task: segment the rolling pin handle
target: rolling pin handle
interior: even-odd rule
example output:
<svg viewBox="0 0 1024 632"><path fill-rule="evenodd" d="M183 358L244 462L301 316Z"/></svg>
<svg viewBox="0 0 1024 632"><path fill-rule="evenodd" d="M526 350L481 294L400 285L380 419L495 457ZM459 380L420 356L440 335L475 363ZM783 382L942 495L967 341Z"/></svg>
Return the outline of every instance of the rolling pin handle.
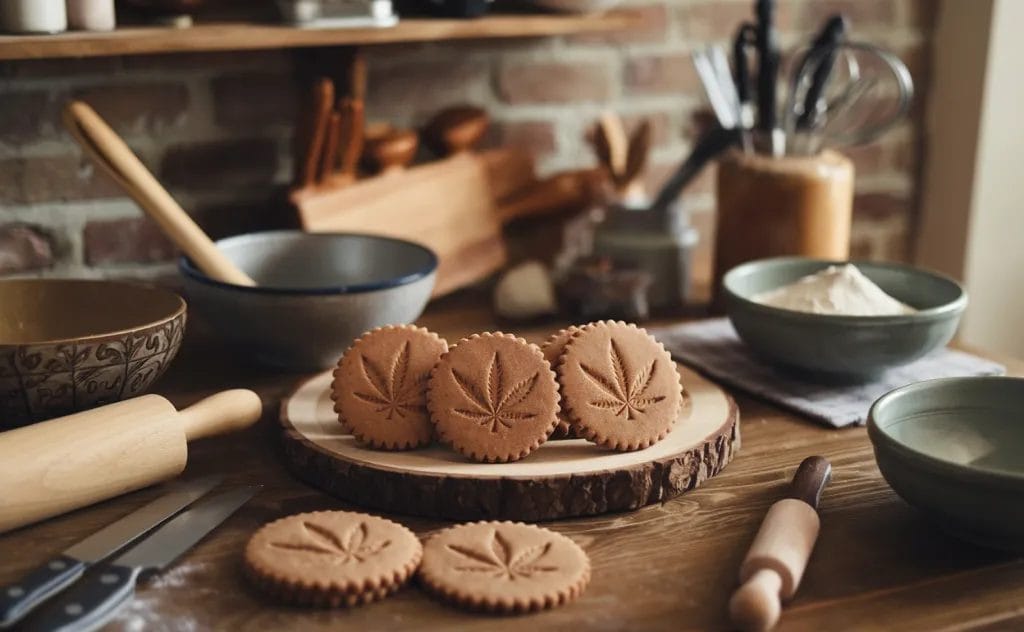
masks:
<svg viewBox="0 0 1024 632"><path fill-rule="evenodd" d="M262 403L258 395L253 391L244 389L234 389L221 392L206 398L180 411L179 416L188 442L207 437L222 434L245 428L256 422L262 414Z"/></svg>
<svg viewBox="0 0 1024 632"><path fill-rule="evenodd" d="M781 615L780 592L782 588L782 577L772 569L765 568L758 571L737 590L729 602L729 610L732 621L743 630L758 631L769 630L775 626Z"/></svg>
<svg viewBox="0 0 1024 632"><path fill-rule="evenodd" d="M817 509L822 492L831 479L831 463L822 456L812 456L803 460L797 470L789 488L788 497L805 502L813 508Z"/></svg>

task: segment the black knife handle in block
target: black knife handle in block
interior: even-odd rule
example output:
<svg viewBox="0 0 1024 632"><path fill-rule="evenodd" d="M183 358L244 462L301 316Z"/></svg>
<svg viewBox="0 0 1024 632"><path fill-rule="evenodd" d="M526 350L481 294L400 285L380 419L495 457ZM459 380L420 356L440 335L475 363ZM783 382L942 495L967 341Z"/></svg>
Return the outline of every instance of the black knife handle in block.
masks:
<svg viewBox="0 0 1024 632"><path fill-rule="evenodd" d="M82 632L98 629L106 623L124 606L129 603L134 596L139 569L109 564L96 566L72 587L50 602L35 616L29 620L26 629L32 632Z"/></svg>
<svg viewBox="0 0 1024 632"><path fill-rule="evenodd" d="M34 570L24 577L19 582L0 588L0 629L9 629L35 607L72 583L81 576L87 566L83 562L68 556L59 556Z"/></svg>

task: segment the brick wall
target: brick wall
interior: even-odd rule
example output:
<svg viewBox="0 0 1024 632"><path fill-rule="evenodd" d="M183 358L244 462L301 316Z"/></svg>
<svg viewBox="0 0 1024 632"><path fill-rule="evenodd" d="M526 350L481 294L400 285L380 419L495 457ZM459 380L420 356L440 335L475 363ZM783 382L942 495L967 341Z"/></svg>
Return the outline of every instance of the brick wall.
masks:
<svg viewBox="0 0 1024 632"><path fill-rule="evenodd" d="M59 123L60 106L70 97L84 98L108 119L172 192L210 233L219 236L261 228L291 225L295 221L280 200L291 171L290 137L301 87L295 78L299 56L286 51L6 62L0 68L0 272L62 276L156 276L172 272L174 250L136 208L78 150ZM750 14L751 0L633 0L646 16L646 27L630 33L500 42L460 42L367 48L370 71L369 117L404 124L420 122L441 106L462 100L488 106L497 122L490 141L525 145L538 153L545 172L593 162L584 138L588 124L608 106L622 112L628 123L647 116L655 123L652 187L685 155L692 140L694 114L704 103L687 51L698 44L730 39L736 23ZM857 37L891 47L908 62L918 84L917 116L874 145L851 150L858 170L854 247L856 256L899 259L908 256L908 236L912 229L922 142L921 111L927 96L927 48L933 19L929 0L780 0L779 24L787 46L804 40L832 10L847 11ZM709 172L687 192L695 223L707 232L713 225L712 177Z"/></svg>

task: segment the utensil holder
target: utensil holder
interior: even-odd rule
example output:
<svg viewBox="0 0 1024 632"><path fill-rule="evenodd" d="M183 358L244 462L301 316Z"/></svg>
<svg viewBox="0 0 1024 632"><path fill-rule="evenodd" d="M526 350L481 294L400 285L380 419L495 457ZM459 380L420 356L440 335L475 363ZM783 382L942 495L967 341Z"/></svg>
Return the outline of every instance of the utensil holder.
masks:
<svg viewBox="0 0 1024 632"><path fill-rule="evenodd" d="M770 156L732 151L719 161L717 180L717 227L715 243L714 294L717 301L722 277L729 269L747 261L776 256L801 256L839 260L848 260L852 217L854 167L849 159L835 151L827 150L813 156L787 156L776 158Z"/></svg>

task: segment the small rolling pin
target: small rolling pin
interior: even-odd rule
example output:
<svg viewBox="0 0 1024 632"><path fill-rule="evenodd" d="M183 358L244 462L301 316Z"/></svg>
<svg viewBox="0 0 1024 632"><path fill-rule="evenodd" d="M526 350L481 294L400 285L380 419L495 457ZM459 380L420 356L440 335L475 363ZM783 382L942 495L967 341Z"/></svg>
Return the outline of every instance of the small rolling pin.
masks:
<svg viewBox="0 0 1024 632"><path fill-rule="evenodd" d="M729 609L733 623L743 630L769 630L777 623L781 613L781 601L790 599L796 592L819 533L820 523L817 508L821 493L831 478L831 464L822 456L812 456L802 461L793 479L786 498L775 503L768 511L757 535L740 568L739 578L741 585L730 600Z"/></svg>
<svg viewBox="0 0 1024 632"><path fill-rule="evenodd" d="M237 389L220 392L180 411L164 398L156 395L146 395L6 432L0 434L0 533L175 477L184 470L187 459L187 442L244 428L259 420L262 410L261 398L251 390Z"/></svg>

